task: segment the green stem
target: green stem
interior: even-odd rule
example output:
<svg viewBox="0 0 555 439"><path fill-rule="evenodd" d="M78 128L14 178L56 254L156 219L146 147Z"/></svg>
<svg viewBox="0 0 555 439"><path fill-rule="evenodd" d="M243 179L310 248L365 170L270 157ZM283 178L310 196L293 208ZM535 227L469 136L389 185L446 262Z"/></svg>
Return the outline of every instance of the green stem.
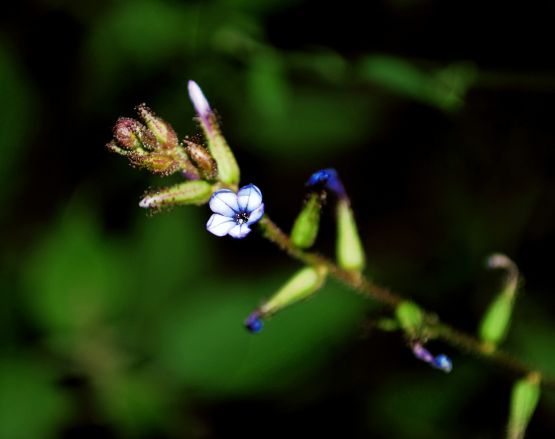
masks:
<svg viewBox="0 0 555 439"><path fill-rule="evenodd" d="M385 305L393 310L406 299L395 293L370 281L358 272L350 271L341 268L332 261L325 257L316 253L304 251L294 246L289 236L285 233L266 215L259 223L263 236L283 250L293 258L309 265L320 265L328 268L329 274L347 286L361 294ZM505 351L483 342L474 336L458 330L440 321L435 313L424 311L424 320L428 322L427 332L431 337L440 339L456 348L473 354L485 360L493 362L518 375L523 376L533 372L541 374L541 383L548 388L555 389L555 378L546 375Z"/></svg>

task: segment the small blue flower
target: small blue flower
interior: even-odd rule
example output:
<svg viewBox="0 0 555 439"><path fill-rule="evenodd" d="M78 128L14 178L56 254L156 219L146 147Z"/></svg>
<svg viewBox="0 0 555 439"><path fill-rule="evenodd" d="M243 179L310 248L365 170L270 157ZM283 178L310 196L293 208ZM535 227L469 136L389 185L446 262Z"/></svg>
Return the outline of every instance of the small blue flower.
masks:
<svg viewBox="0 0 555 439"><path fill-rule="evenodd" d="M448 373L452 370L452 361L447 356L443 354L440 354L435 357L433 361L432 366L445 372Z"/></svg>
<svg viewBox="0 0 555 439"><path fill-rule="evenodd" d="M257 333L261 331L263 327L263 322L261 316L261 314L259 310L255 310L250 314L244 322L245 327L252 333Z"/></svg>
<svg viewBox="0 0 555 439"><path fill-rule="evenodd" d="M243 187L236 193L228 189L223 189L218 191L213 194L209 202L209 206L214 213L209 219L206 226L208 231L217 236L224 236L227 234L234 238L241 239L248 235L251 231L250 227L261 219L264 213L264 206L260 189L252 184Z"/></svg>

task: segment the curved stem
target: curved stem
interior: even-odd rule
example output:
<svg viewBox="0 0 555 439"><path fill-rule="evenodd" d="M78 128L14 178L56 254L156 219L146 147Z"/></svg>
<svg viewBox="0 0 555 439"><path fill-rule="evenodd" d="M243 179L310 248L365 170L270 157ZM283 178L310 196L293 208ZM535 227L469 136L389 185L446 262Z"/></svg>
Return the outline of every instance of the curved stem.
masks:
<svg viewBox="0 0 555 439"><path fill-rule="evenodd" d="M263 236L283 250L292 257L308 265L323 265L329 270L329 274L347 286L361 294L385 305L393 310L406 299L399 295L366 279L362 274L342 269L329 259L316 253L304 251L293 245L289 236L280 229L266 214L259 223ZM526 375L536 371L542 375L541 383L548 388L555 389L555 378L545 375L507 352L482 341L474 336L456 329L440 321L434 313L424 311L424 320L431 322L427 330L431 337L440 339L458 349L466 351L486 360L493 362L518 375Z"/></svg>

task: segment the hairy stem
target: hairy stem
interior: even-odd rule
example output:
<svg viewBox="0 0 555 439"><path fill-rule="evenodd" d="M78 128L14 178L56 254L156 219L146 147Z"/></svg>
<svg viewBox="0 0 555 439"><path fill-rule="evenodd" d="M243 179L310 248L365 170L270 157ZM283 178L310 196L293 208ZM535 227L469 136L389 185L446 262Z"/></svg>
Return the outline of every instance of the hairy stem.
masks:
<svg viewBox="0 0 555 439"><path fill-rule="evenodd" d="M323 265L328 269L330 274L339 281L362 295L375 300L394 310L398 304L407 299L366 279L362 274L342 269L329 259L316 253L304 251L294 246L289 237L266 215L259 223L263 236L275 244L292 257L308 265ZM533 372L540 373L542 384L548 388L555 389L555 378L546 375L505 351L484 342L472 335L456 329L440 321L435 313L424 311L424 320L428 322L427 330L430 337L440 339L456 348L497 364L518 375L526 375Z"/></svg>

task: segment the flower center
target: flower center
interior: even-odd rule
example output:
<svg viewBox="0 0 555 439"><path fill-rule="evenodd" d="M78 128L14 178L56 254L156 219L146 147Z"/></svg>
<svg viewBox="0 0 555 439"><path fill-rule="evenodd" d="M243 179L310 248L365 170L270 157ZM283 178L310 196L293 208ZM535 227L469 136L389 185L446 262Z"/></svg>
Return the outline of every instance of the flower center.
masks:
<svg viewBox="0 0 555 439"><path fill-rule="evenodd" d="M235 215L235 219L236 223L240 225L243 224L247 222L249 218L249 214L245 212L240 212Z"/></svg>

